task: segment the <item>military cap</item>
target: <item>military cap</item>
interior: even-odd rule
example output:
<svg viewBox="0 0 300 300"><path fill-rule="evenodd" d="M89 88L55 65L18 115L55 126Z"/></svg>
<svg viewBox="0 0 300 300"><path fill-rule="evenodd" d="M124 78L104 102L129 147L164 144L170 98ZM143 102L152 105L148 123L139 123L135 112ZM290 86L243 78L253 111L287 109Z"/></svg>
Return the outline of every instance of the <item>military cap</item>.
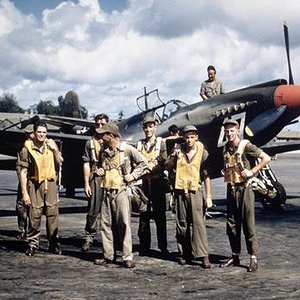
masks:
<svg viewBox="0 0 300 300"><path fill-rule="evenodd" d="M192 132L190 131L197 132L198 132L197 128L193 125L188 125L183 128L183 133Z"/></svg>
<svg viewBox="0 0 300 300"><path fill-rule="evenodd" d="M149 114L145 116L142 122L143 125L147 123L155 123L157 120L153 114L151 115L150 116Z"/></svg>
<svg viewBox="0 0 300 300"><path fill-rule="evenodd" d="M227 119L229 120L226 120L223 124L224 127L228 125L239 126L239 123L235 120L231 119Z"/></svg>
<svg viewBox="0 0 300 300"><path fill-rule="evenodd" d="M105 124L101 127L95 129L98 134L110 133L114 135L119 135L119 127L114 123L109 123Z"/></svg>
<svg viewBox="0 0 300 300"><path fill-rule="evenodd" d="M24 132L27 133L32 133L34 130L34 125L33 124L29 124L24 128Z"/></svg>

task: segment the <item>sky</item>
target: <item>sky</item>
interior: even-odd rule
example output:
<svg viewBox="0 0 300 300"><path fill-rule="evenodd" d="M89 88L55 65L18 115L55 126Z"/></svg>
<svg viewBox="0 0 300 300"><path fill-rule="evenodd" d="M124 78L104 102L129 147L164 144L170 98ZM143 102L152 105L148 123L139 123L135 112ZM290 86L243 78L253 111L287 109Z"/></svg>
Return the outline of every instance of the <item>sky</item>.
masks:
<svg viewBox="0 0 300 300"><path fill-rule="evenodd" d="M19 105L25 109L41 100L51 100L57 105L57 98L73 89L79 96L80 101L88 110L90 115L101 112L107 113L111 118L116 118L122 109L125 117L137 112L136 98L143 94L144 86L148 91L158 89L161 100L179 99L189 104L200 100L199 93L200 83L207 78L206 69L209 64L216 66L218 78L223 82L226 92L247 86L279 78L288 78L288 73L283 34L283 20L289 24L290 50L294 80L296 84L300 84L300 17L300 1L296 0L210 0L75 0L62 1L52 0L0 0L0 93L11 93L15 95Z"/></svg>

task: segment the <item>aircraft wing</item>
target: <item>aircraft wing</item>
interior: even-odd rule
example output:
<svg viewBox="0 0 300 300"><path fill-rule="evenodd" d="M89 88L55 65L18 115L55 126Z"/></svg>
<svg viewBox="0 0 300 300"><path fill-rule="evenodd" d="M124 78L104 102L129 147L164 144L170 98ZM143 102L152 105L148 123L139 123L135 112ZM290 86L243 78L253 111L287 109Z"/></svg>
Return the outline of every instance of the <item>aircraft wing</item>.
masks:
<svg viewBox="0 0 300 300"><path fill-rule="evenodd" d="M268 143L261 147L265 152L272 156L276 154L293 151L300 150L300 141L272 141Z"/></svg>
<svg viewBox="0 0 300 300"><path fill-rule="evenodd" d="M12 170L16 169L16 157L5 155L0 155L0 170Z"/></svg>
<svg viewBox="0 0 300 300"><path fill-rule="evenodd" d="M58 124L63 125L63 124L68 125L89 127L93 127L95 122L92 120L83 119L70 117L56 116L47 116L44 118L46 122L47 120L51 122L51 121L58 125Z"/></svg>

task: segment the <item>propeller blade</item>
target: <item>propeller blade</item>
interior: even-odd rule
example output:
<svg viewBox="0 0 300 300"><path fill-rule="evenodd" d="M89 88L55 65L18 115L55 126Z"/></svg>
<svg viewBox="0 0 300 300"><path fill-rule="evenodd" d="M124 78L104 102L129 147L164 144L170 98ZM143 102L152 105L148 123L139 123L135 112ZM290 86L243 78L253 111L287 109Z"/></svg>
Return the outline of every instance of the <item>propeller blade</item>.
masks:
<svg viewBox="0 0 300 300"><path fill-rule="evenodd" d="M272 108L260 114L251 121L250 122L245 128L245 133L250 137L251 137L255 136L261 132L266 130L271 126L283 115L287 108L288 107L283 105L278 108Z"/></svg>
<svg viewBox="0 0 300 300"><path fill-rule="evenodd" d="M289 78L289 84L292 85L294 84L294 82L291 67L290 59L289 46L289 42L288 27L286 22L285 21L283 25L284 29L284 35L286 50L288 64Z"/></svg>

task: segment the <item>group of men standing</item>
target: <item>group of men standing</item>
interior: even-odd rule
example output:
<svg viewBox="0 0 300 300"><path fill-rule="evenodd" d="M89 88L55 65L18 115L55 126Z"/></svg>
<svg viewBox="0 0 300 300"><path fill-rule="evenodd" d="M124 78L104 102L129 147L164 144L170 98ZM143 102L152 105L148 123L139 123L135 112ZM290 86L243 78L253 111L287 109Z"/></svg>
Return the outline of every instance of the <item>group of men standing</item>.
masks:
<svg viewBox="0 0 300 300"><path fill-rule="evenodd" d="M175 201L176 213L176 237L179 254L179 264L183 265L195 259L200 259L202 268L210 269L209 252L205 221L205 210L212 206L211 183L209 174L208 153L199 139L197 128L192 125L185 126L182 131L182 135L168 155L165 139L156 136L157 122L153 115L146 115L142 123L145 137L134 147L121 140L119 129L115 123L109 122L107 115L101 114L95 117L95 134L86 144L83 156L84 190L88 200L88 210L85 229L85 240L81 250L85 252L91 249L98 224L103 245L103 256L93 262L97 265L109 266L115 263L117 250L121 251L125 268L135 268L132 246L131 217L131 204L132 194L137 188L147 200L145 209L140 210L138 235L140 242L139 254L147 257L151 248L150 222L152 218L156 225L157 240L162 256L168 255L166 211L166 174L168 174ZM240 264L239 259L241 248L241 228L243 227L248 252L250 256L249 272L257 271L258 265L257 261L258 245L255 228L254 193L247 181L269 162L269 156L247 140L241 140L239 136L239 123L233 120L228 120L223 124L227 141L223 151L224 161L224 177L227 184L227 228L232 254L229 260L221 264L220 267L236 266ZM49 250L57 255L61 253L58 242L58 214L56 176L63 159L54 141L46 138L47 128L45 124L35 124L33 139L26 141L20 153L18 162L23 203L30 207L29 229L27 233L28 247L26 254L32 256L38 247L41 214L45 213L47 220L47 233L49 241ZM251 158L260 160L254 165ZM205 198L202 192L202 182L205 190Z"/></svg>

